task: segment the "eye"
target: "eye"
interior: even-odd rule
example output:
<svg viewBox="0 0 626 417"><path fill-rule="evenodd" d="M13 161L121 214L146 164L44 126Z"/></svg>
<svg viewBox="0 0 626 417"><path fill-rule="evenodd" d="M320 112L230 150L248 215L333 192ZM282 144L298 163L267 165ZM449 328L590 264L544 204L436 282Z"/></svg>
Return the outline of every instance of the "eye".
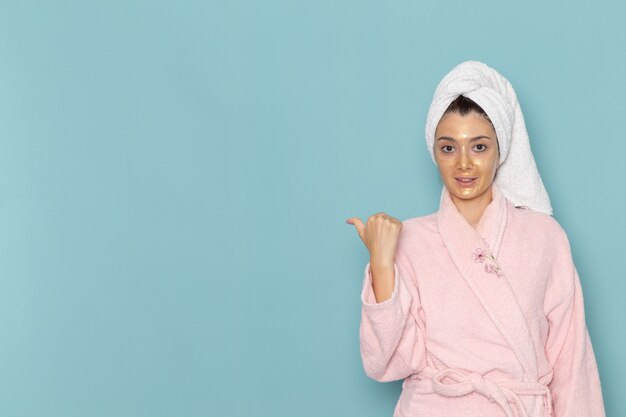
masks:
<svg viewBox="0 0 626 417"><path fill-rule="evenodd" d="M482 152L483 151L487 149L487 146L483 144L479 144L475 145L478 147L480 146L484 147L481 149L477 149Z"/></svg>
<svg viewBox="0 0 626 417"><path fill-rule="evenodd" d="M450 145L446 145L441 148L444 153L449 153L449 151L444 150L447 148L452 148L452 146Z"/></svg>

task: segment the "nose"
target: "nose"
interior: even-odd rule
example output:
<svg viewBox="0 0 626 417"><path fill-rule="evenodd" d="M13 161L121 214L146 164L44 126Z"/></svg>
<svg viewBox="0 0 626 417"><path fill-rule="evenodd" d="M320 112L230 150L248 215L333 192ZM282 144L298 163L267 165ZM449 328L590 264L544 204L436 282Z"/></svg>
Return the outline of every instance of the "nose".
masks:
<svg viewBox="0 0 626 417"><path fill-rule="evenodd" d="M469 168L471 168L471 160L466 149L463 149L460 153L459 167L463 170L465 170Z"/></svg>

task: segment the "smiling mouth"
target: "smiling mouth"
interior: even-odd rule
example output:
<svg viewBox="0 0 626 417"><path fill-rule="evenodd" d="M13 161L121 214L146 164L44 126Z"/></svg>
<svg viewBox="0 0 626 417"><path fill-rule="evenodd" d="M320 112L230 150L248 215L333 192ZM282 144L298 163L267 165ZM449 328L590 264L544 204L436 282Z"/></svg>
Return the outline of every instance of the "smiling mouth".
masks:
<svg viewBox="0 0 626 417"><path fill-rule="evenodd" d="M458 185L465 186L473 185L477 177L455 177L455 179Z"/></svg>

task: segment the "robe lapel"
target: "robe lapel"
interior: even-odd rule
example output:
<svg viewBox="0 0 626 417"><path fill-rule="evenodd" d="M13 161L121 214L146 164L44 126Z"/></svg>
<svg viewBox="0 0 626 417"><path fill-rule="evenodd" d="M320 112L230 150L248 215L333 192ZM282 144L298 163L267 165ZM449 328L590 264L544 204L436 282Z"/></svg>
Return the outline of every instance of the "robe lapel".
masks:
<svg viewBox="0 0 626 417"><path fill-rule="evenodd" d="M438 228L445 245L459 271L484 308L486 312L512 349L524 370L524 381L537 381L537 363L531 336L526 319L509 281L511 279L523 279L524 277L509 277L497 262L497 257L507 223L507 217L514 207L503 195L497 185L492 183L492 200L485 210L476 228L472 227L458 210L445 186L443 188L437 219Z"/></svg>

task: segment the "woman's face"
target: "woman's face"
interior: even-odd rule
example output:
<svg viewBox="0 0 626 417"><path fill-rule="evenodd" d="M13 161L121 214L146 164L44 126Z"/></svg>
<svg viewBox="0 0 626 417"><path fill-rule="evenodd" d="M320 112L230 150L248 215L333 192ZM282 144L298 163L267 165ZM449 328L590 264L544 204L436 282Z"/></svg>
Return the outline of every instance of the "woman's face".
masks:
<svg viewBox="0 0 626 417"><path fill-rule="evenodd" d="M499 160L499 152L496 133L490 122L478 113L472 111L463 117L457 113L447 113L440 121L435 131L434 153L441 178L452 196L464 200L470 200L480 196L489 190L494 179ZM468 183L462 182L459 178L474 178Z"/></svg>

